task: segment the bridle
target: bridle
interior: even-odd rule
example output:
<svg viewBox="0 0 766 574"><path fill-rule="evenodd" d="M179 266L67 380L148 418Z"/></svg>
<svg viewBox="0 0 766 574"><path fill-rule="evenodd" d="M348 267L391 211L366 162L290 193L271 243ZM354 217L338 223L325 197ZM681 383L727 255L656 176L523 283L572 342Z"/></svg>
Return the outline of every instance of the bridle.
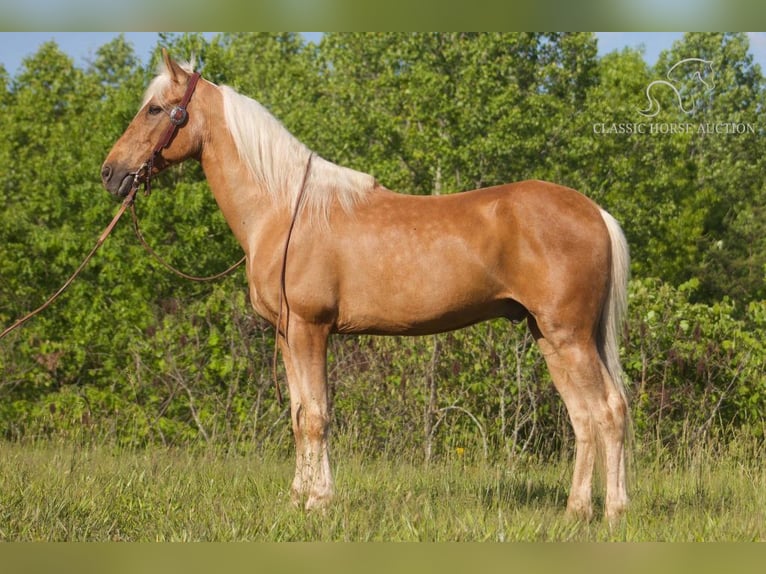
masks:
<svg viewBox="0 0 766 574"><path fill-rule="evenodd" d="M75 271L56 292L51 295L44 303L34 310L28 313L0 332L1 339L50 306L74 281L114 229L119 220L129 206L133 214L136 232L144 245L148 247L139 232L135 215L134 202L137 191L141 183L145 184L146 194L150 191L150 183L155 160L160 156L163 149L167 148L178 130L188 121L187 107L201 74L195 72L191 76L185 93L180 103L172 109L169 115L170 119L170 124L164 132L160 141L155 147L149 159L141 165L133 176L133 182L130 189L117 213L109 224L104 230L91 250ZM208 278L197 278L182 274L186 278L199 281L205 281L218 278L232 271L243 262L244 258L221 274ZM178 271L165 264L178 273Z"/></svg>
<svg viewBox="0 0 766 574"><path fill-rule="evenodd" d="M179 129L187 123L188 119L187 107L200 77L200 73L194 72L190 77L186 90L179 104L172 109L169 114L170 125L166 129L148 160L141 165L135 174L129 195L125 203L130 205L136 235L146 250L171 271L184 278L194 281L207 281L216 279L228 274L244 262L246 255L224 272L205 278L191 276L178 270L159 257L144 239L139 229L137 217L135 211L134 200L138 187L144 182L146 196L151 192L151 180L155 161L170 144ZM281 334L289 347L287 329L290 310L285 289L285 280L288 248L298 214L304 197L307 179L314 154L313 151L308 157L299 193L285 240L280 277L279 306L277 321L275 326L277 339ZM275 339L272 370L277 398L280 405L283 401L276 368L278 345ZM283 307L287 315L285 327L281 330Z"/></svg>
<svg viewBox="0 0 766 574"><path fill-rule="evenodd" d="M137 189L142 182L145 186L145 192L148 196L151 190L151 179L153 175L154 164L157 158L161 156L162 151L170 145L179 128L185 125L188 120L188 114L187 107L196 88L198 81L202 75L198 72L193 72L189 79L186 90L180 102L169 113L169 119L170 123L167 127L159 141L155 146L149 159L141 165L134 175L133 188Z"/></svg>
<svg viewBox="0 0 766 574"><path fill-rule="evenodd" d="M138 188L143 182L147 196L150 193L154 162L171 143L178 130L188 122L188 114L187 107L200 77L199 72L194 72L190 77L186 90L180 102L169 113L170 124L163 133L161 139L153 149L151 155L133 175L132 185L119 210L111 222L104 230L93 248L76 270L62 286L38 308L18 320L0 333L1 339L52 304L71 284L110 234L127 208L130 207L137 236L145 249L166 267L180 276L193 281L207 281L217 279L233 271L246 260L245 256L225 271L210 277L195 277L179 271L160 258L144 239L139 229L134 203ZM276 325L276 337L282 336L288 346L288 331L290 308L287 298L285 281L288 250L295 223L305 194L306 185L314 153L311 151L307 161L299 193L286 236L282 259L282 264L280 276L279 309ZM278 381L276 363L279 344L275 341L274 355L272 364L274 381L277 398L280 405L283 401ZM283 313L283 307L286 312L285 327L281 328Z"/></svg>
<svg viewBox="0 0 766 574"><path fill-rule="evenodd" d="M246 261L244 256L226 270L216 274L204 277L194 276L179 270L158 255L145 239L140 229L134 203L135 194L139 186L144 183L146 196L151 192L151 179L153 175L154 162L161 156L161 152L169 146L179 128L183 127L187 122L189 117L187 107L201 76L200 72L194 72L190 77L186 90L180 102L169 113L170 126L168 125L159 141L155 146L149 159L141 165L134 175L133 183L128 198L135 232L138 239L146 251L168 270L185 279L197 282L204 282L216 280L229 274Z"/></svg>

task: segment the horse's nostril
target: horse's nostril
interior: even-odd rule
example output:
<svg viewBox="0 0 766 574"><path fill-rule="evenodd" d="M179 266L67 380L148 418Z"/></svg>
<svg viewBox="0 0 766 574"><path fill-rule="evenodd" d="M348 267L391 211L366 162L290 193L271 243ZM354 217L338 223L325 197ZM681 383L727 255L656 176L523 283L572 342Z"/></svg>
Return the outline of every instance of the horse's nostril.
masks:
<svg viewBox="0 0 766 574"><path fill-rule="evenodd" d="M108 165L104 165L101 171L101 173L102 181L105 183L109 182L112 176L113 172L112 168Z"/></svg>

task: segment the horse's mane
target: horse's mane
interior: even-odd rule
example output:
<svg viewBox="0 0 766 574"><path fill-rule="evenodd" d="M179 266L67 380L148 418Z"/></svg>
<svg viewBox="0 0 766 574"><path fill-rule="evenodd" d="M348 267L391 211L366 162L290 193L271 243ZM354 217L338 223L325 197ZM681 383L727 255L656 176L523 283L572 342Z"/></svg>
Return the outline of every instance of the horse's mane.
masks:
<svg viewBox="0 0 766 574"><path fill-rule="evenodd" d="M245 162L254 180L277 201L282 201L292 211L298 199L311 150L296 138L260 103L239 93L227 86L221 86L226 124L233 138L241 160ZM300 210L308 212L313 223L328 223L331 209L336 202L346 211L351 212L377 184L371 175L337 165L313 154ZM170 81L170 76L162 63L157 75L146 90L144 104L154 97L160 101ZM186 71L191 74L194 69L193 61L179 64Z"/></svg>
<svg viewBox="0 0 766 574"><path fill-rule="evenodd" d="M232 135L241 159L246 163L253 178L276 200L281 200L293 209L299 197L311 150L297 139L264 107L256 101L240 94L228 86L221 86L226 123ZM301 206L301 210L306 210L314 221L328 222L331 208L336 202L349 213L377 183L371 175L337 165L313 154Z"/></svg>

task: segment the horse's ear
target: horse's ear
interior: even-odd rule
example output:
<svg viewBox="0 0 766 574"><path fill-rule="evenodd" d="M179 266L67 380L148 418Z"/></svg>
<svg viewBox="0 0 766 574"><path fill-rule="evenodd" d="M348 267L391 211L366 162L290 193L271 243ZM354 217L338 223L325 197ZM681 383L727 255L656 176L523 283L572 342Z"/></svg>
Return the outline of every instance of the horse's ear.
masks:
<svg viewBox="0 0 766 574"><path fill-rule="evenodd" d="M179 83L185 79L187 75L185 71L174 61L170 57L166 48L162 47L161 51L163 60L165 67L169 74L172 81Z"/></svg>

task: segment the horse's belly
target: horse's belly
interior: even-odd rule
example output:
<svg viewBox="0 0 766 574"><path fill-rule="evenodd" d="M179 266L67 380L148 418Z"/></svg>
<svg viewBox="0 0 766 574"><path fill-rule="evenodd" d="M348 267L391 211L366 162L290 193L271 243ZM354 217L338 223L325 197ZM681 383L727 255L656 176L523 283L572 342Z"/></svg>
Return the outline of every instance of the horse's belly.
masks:
<svg viewBox="0 0 766 574"><path fill-rule="evenodd" d="M383 293L379 287L373 291L357 293L351 300L341 301L337 325L337 332L350 333L409 335L431 334L457 329L492 318L501 317L518 320L527 313L520 304L498 292L493 293L488 290L468 289L461 291L452 286L442 285L442 289L436 292L420 291L409 286L403 286Z"/></svg>

